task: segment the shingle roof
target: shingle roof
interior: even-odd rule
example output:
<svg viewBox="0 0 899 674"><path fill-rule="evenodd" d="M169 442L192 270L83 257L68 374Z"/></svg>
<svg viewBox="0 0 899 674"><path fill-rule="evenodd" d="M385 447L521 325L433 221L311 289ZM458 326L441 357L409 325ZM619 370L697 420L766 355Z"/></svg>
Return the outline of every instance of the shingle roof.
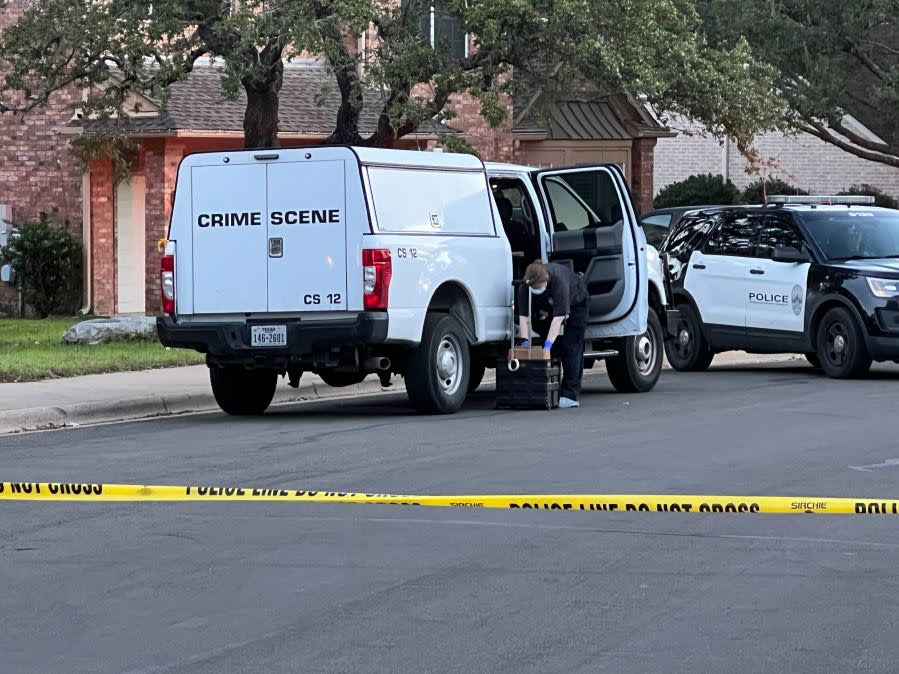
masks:
<svg viewBox="0 0 899 674"><path fill-rule="evenodd" d="M112 126L133 135L162 135L184 130L197 131L229 131L242 132L246 100L246 94L241 89L236 100L226 100L222 88L223 66L198 64L186 79L172 85L164 108L158 115L129 117L125 120L93 120L79 124L88 132L106 131ZM322 68L285 65L279 104L279 132L327 136L333 131L340 99L333 77ZM370 90L363 93L364 108L361 113L359 128L361 135L370 134L375 130L383 99L379 92ZM419 128L419 133L454 132L450 127L427 122Z"/></svg>

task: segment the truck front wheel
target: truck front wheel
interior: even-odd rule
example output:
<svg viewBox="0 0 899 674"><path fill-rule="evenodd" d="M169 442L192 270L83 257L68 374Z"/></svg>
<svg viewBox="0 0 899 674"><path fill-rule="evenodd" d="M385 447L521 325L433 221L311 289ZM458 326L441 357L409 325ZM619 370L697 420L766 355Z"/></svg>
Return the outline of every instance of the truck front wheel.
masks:
<svg viewBox="0 0 899 674"><path fill-rule="evenodd" d="M649 311L647 329L642 335L625 338L620 355L610 358L606 363L609 379L617 391L624 393L647 392L654 387L659 377L662 365L663 335L660 321L655 311Z"/></svg>
<svg viewBox="0 0 899 674"><path fill-rule="evenodd" d="M410 355L405 376L406 391L410 401L418 411L433 413L452 413L458 410L464 402L468 392L471 369L471 359L465 333L456 319L449 315L433 313L426 316L421 343Z"/></svg>
<svg viewBox="0 0 899 674"><path fill-rule="evenodd" d="M260 415L265 412L273 399L277 383L277 371L261 369L249 370L238 367L210 367L210 377L213 394L220 408L229 415L240 416Z"/></svg>

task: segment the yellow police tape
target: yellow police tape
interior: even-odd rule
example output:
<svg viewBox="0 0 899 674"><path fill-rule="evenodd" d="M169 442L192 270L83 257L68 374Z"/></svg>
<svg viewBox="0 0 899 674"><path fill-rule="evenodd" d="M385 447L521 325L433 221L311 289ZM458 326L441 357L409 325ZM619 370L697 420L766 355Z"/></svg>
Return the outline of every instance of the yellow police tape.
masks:
<svg viewBox="0 0 899 674"><path fill-rule="evenodd" d="M157 486L69 483L22 483L0 482L0 500L47 501L117 501L121 502L194 501L271 501L476 508L649 512L780 514L884 514L899 515L899 500L843 498L703 495L633 495L627 494L543 495L533 494L511 495L406 495L201 486Z"/></svg>

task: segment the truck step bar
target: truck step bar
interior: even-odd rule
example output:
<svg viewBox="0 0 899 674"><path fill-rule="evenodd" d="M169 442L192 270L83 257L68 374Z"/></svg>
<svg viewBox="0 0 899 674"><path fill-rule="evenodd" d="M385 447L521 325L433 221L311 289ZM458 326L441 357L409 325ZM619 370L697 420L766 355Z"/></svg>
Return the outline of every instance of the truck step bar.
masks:
<svg viewBox="0 0 899 674"><path fill-rule="evenodd" d="M589 351L584 353L584 358L606 358L618 356L619 352L616 350L605 350L601 351Z"/></svg>

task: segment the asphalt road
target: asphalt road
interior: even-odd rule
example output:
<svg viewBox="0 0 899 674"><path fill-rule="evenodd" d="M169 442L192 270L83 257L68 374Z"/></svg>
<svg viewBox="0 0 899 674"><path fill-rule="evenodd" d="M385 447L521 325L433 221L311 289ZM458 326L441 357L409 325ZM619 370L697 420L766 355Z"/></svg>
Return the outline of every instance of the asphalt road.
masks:
<svg viewBox="0 0 899 674"><path fill-rule="evenodd" d="M740 672L895 672L899 655L899 518L447 510L398 507L247 503L125 504L1 504L0 513L0 670L10 672ZM3 480L230 485L403 493L551 492L692 493L898 497L897 369L879 366L869 381L833 381L796 365L720 369L693 375L665 372L655 392L636 396L615 395L604 377L590 377L581 409L549 412L498 412L489 392L480 392L464 411L451 417L417 417L398 396L292 406L257 420L233 420L214 414L0 438Z"/></svg>

